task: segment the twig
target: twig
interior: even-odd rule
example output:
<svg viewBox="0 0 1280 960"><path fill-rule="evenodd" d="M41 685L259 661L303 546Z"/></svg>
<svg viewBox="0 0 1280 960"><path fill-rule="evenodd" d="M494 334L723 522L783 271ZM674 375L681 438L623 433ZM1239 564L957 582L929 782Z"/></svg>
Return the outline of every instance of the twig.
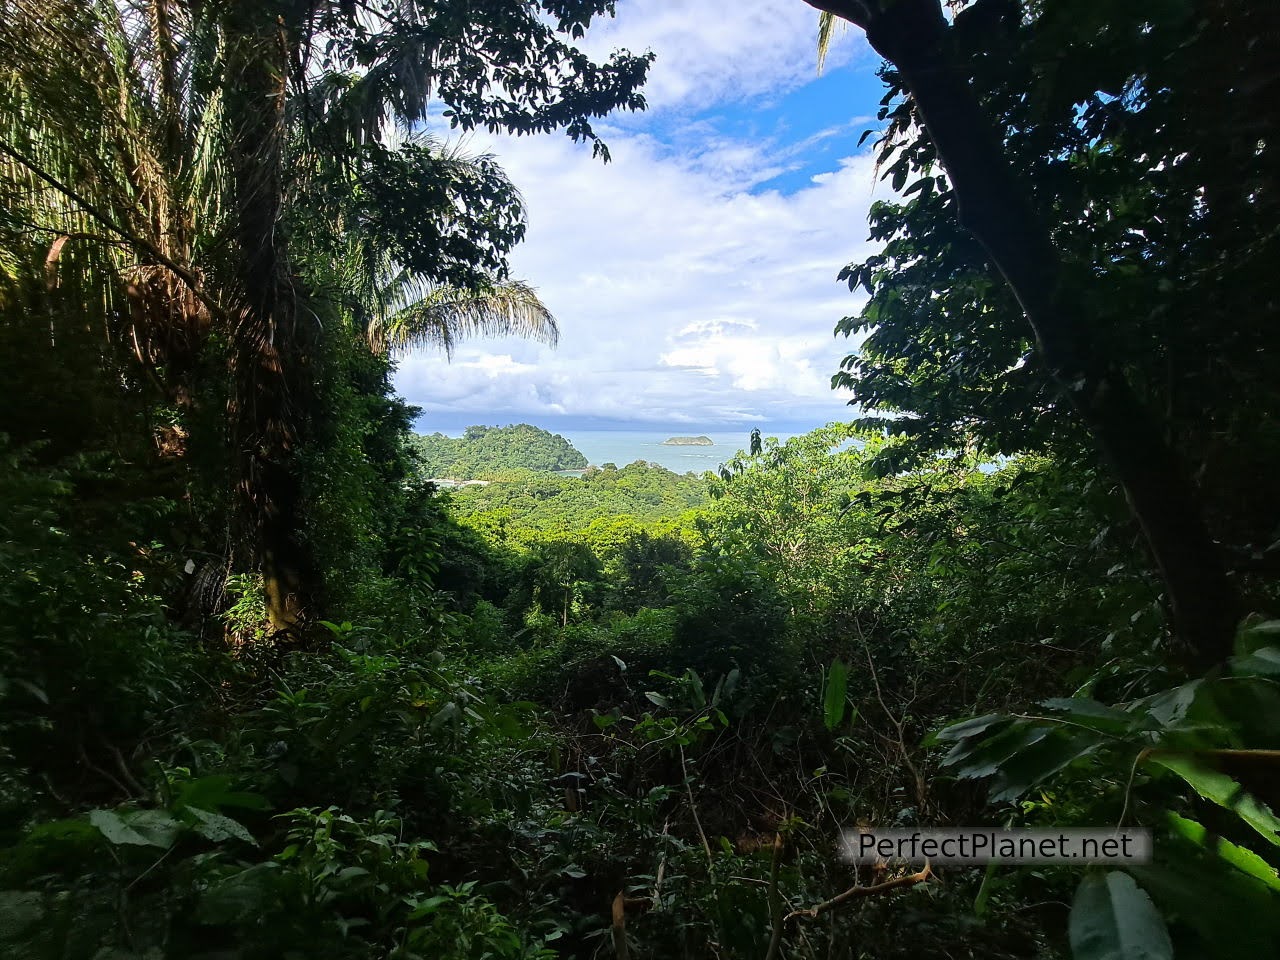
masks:
<svg viewBox="0 0 1280 960"><path fill-rule="evenodd" d="M125 781L138 795L145 795L146 791L130 770L120 751L115 745L110 743L103 738L103 742L106 744L113 754L116 761L117 767Z"/></svg>
<svg viewBox="0 0 1280 960"><path fill-rule="evenodd" d="M785 922L782 899L778 885L778 881L783 843L781 833L775 833L770 870L768 901L772 930L771 937L764 960L776 960L779 954Z"/></svg>
<svg viewBox="0 0 1280 960"><path fill-rule="evenodd" d="M1210 757L1265 760L1280 760L1280 750L1270 749L1183 749L1154 747L1145 749L1139 756L1139 760L1152 756L1168 755L1177 756Z"/></svg>
<svg viewBox="0 0 1280 960"><path fill-rule="evenodd" d="M160 857L129 883L125 889L126 893L147 876L155 869L177 849L178 844L175 842L163 852Z"/></svg>
<svg viewBox="0 0 1280 960"><path fill-rule="evenodd" d="M1132 793L1138 767L1150 752L1149 747L1140 752L1135 758L1129 774L1124 795L1124 803L1115 829L1119 830L1124 824L1130 804Z"/></svg>
<svg viewBox="0 0 1280 960"><path fill-rule="evenodd" d="M662 852L658 868L655 877L655 882L651 899L655 910L660 909L660 889L664 878L667 861L667 840L670 822L669 815L664 821L664 825L662 833Z"/></svg>
<svg viewBox="0 0 1280 960"><path fill-rule="evenodd" d="M787 915L786 920L796 917L806 917L812 919L855 900L875 895L899 888L911 886L927 881L932 875L931 867L927 864L919 872L868 886L855 886L834 897L811 908L797 910Z"/></svg>
<svg viewBox="0 0 1280 960"><path fill-rule="evenodd" d="M692 815L705 853L708 861L709 869L714 869L714 860L712 852L698 813L690 782L683 746L679 748L683 779Z"/></svg>
<svg viewBox="0 0 1280 960"><path fill-rule="evenodd" d="M87 754L82 743L78 745L81 761L86 768L102 777L110 782L119 790L122 795L129 797L133 795L129 787L128 787L109 772L94 764Z"/></svg>
<svg viewBox="0 0 1280 960"><path fill-rule="evenodd" d="M897 739L896 743L903 761L907 767L913 779L918 809L923 813L927 802L925 780L911 758L909 749L906 744L905 732L900 721L888 707L885 701L870 648L860 630L859 636L869 668L878 702L897 732Z"/></svg>

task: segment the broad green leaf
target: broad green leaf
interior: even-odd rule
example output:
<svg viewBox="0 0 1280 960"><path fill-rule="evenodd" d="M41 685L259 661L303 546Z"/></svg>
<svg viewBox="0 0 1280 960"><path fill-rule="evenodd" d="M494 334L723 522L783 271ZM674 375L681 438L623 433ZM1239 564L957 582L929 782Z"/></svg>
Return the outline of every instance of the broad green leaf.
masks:
<svg viewBox="0 0 1280 960"><path fill-rule="evenodd" d="M1257 879L1237 869L1218 856L1175 833L1157 846L1159 862L1148 865L1134 865L1130 870L1167 916L1175 916L1199 935L1198 949L1185 953L1186 957L1226 960L1280 956L1280 896Z"/></svg>
<svg viewBox="0 0 1280 960"><path fill-rule="evenodd" d="M1261 881L1274 890L1280 892L1280 875L1274 867L1253 851L1235 844L1223 838L1210 834L1202 824L1170 812L1166 815L1173 832L1216 854L1231 865Z"/></svg>
<svg viewBox="0 0 1280 960"><path fill-rule="evenodd" d="M1174 725L1183 719L1201 691L1204 681L1198 679L1155 695L1144 702L1146 713L1161 726Z"/></svg>
<svg viewBox="0 0 1280 960"><path fill-rule="evenodd" d="M1231 663L1232 672L1238 675L1251 675L1274 676L1280 675L1280 647L1272 646L1257 648L1247 655L1235 657Z"/></svg>
<svg viewBox="0 0 1280 960"><path fill-rule="evenodd" d="M430 722L430 728L435 729L450 721L457 719L461 714L461 709L456 702L448 701L440 710L435 713Z"/></svg>
<svg viewBox="0 0 1280 960"><path fill-rule="evenodd" d="M1206 746L1215 746L1221 743L1223 730L1231 731L1239 744L1263 746L1280 743L1280 684L1270 677L1248 676L1215 683L1211 688L1212 696L1205 699L1205 706L1212 709L1212 715L1206 714L1203 719L1218 729L1205 730Z"/></svg>
<svg viewBox="0 0 1280 960"><path fill-rule="evenodd" d="M1127 873L1119 871L1087 874L1077 890L1070 914L1069 935L1073 957L1077 960L1173 960L1173 949L1165 923L1148 896Z"/></svg>
<svg viewBox="0 0 1280 960"><path fill-rule="evenodd" d="M47 694L44 689L29 681L21 678L17 678L12 681L33 697L45 705L49 705L49 699Z"/></svg>
<svg viewBox="0 0 1280 960"><path fill-rule="evenodd" d="M166 848L172 845L184 825L164 811L151 809L126 812L120 818L133 830L142 836L153 846Z"/></svg>
<svg viewBox="0 0 1280 960"><path fill-rule="evenodd" d="M112 810L98 809L89 812L89 820L112 845L165 846L169 844L159 843L133 828L118 814Z"/></svg>
<svg viewBox="0 0 1280 960"><path fill-rule="evenodd" d="M27 836L27 841L34 843L69 843L96 842L100 832L94 825L81 818L69 818L61 820L51 821L34 826Z"/></svg>
<svg viewBox="0 0 1280 960"><path fill-rule="evenodd" d="M999 864L994 860L988 863L973 905L974 915L980 918L986 914L988 901L995 883L996 874Z"/></svg>
<svg viewBox="0 0 1280 960"><path fill-rule="evenodd" d="M1246 657L1257 653L1264 649L1269 647L1274 651L1274 645L1280 641L1280 620L1269 620L1242 627L1237 634L1234 649L1237 657Z"/></svg>
<svg viewBox="0 0 1280 960"><path fill-rule="evenodd" d="M172 805L176 808L191 807L217 811L220 807L235 807L244 809L265 810L268 806L267 801L258 794L235 790L232 776L218 774L199 778L182 784L178 790Z"/></svg>
<svg viewBox="0 0 1280 960"><path fill-rule="evenodd" d="M990 801L997 803L1015 799L1076 761L1095 752L1102 745L1099 737L1086 731L1072 735L1066 734L1060 728L1049 731L1049 735L1029 745L1010 756L1001 764L991 785Z"/></svg>
<svg viewBox="0 0 1280 960"><path fill-rule="evenodd" d="M1135 726L1136 718L1126 711L1086 698L1052 698L1041 701L1040 706L1051 713L1064 715L1064 719L1089 728L1115 733L1126 732Z"/></svg>
<svg viewBox="0 0 1280 960"><path fill-rule="evenodd" d="M722 695L726 698L731 697L736 690L740 681L740 670L734 667L726 676L723 682Z"/></svg>
<svg viewBox="0 0 1280 960"><path fill-rule="evenodd" d="M829 731L835 730L844 718L847 700L847 683L849 668L840 658L833 660L827 675L824 696L824 724Z"/></svg>
<svg viewBox="0 0 1280 960"><path fill-rule="evenodd" d="M948 768L953 775L963 779L975 779L993 775L1013 757L1049 736L1051 732L1047 727L1021 723L975 743L966 741L956 745L942 761L942 766Z"/></svg>
<svg viewBox="0 0 1280 960"><path fill-rule="evenodd" d="M975 736L998 724L1006 724L1010 721L1005 715L991 714L954 723L944 727L927 737L925 741L925 745L954 742Z"/></svg>
<svg viewBox="0 0 1280 960"><path fill-rule="evenodd" d="M420 919L433 913L450 900L449 896L435 895L417 904L411 913L409 919L411 920Z"/></svg>
<svg viewBox="0 0 1280 960"><path fill-rule="evenodd" d="M1208 767L1191 756L1155 754L1150 757L1151 761L1177 774L1195 789L1202 797L1234 812L1249 824L1271 843L1280 846L1280 819L1263 803L1247 792L1242 785L1229 776Z"/></svg>
<svg viewBox="0 0 1280 960"><path fill-rule="evenodd" d="M256 841L248 830L241 824L226 816L192 807L187 810L199 821L194 828L196 832L215 843L234 838L255 845Z"/></svg>

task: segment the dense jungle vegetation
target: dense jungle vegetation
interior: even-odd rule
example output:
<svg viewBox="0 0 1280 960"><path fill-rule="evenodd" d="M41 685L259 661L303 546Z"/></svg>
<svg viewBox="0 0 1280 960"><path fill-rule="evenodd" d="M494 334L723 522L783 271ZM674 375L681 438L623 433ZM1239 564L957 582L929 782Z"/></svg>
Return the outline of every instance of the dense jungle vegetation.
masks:
<svg viewBox="0 0 1280 960"><path fill-rule="evenodd" d="M520 197L497 164L422 133L440 110L460 130L562 131L609 159L591 124L613 111L642 109L648 54L592 59L577 46L607 0L189 2L185 0L0 0L0 812L0 953L15 958L814 958L1256 958L1280 955L1280 596L1279 412L1280 6L1243 0L975 0L812 0L823 36L850 20L885 59L876 151L895 195L872 209L873 255L840 277L869 299L836 330L869 335L835 377L855 392L859 416L781 444L752 434L722 471L695 479L641 463L570 479L524 469L565 465L559 447L528 461L475 460L501 480L481 489L442 493L389 380L395 351L502 332L555 340L554 318L506 264L525 227ZM839 829L853 825L1144 826L1155 833L1155 860L1130 867L851 868L835 856Z"/></svg>
<svg viewBox="0 0 1280 960"><path fill-rule="evenodd" d="M438 432L430 435L414 435L411 445L427 478L467 480L472 479L490 479L507 471L529 470L540 471L578 470L588 467L588 460L564 438L528 424L519 424L500 427L470 426L460 438L451 438Z"/></svg>

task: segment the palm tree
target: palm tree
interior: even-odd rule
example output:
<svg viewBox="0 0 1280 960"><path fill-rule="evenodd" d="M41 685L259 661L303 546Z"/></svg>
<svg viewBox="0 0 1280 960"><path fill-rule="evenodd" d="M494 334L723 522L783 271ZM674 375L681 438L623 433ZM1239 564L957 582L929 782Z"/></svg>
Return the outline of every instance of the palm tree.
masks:
<svg viewBox="0 0 1280 960"><path fill-rule="evenodd" d="M0 77L0 184L28 257L41 256L47 291L76 291L81 322L90 317L109 340L132 351L145 373L172 400L186 400L182 383L205 332L223 309L217 296L217 266L205 250L195 265L197 239L221 232L223 209L215 197L221 173L217 131L222 102L216 91L199 86L187 64L213 54L207 27L163 0L131 8L104 0L90 2L13 0L0 4L0 61L8 65ZM76 311L54 313L51 323L66 322ZM179 58L175 36L182 34L185 51Z"/></svg>
<svg viewBox="0 0 1280 960"><path fill-rule="evenodd" d="M577 139L597 141L588 121L620 105L636 109L649 58L618 54L602 65L587 61L570 42L603 9L598 0L522 0L476 16L467 2L399 2L379 8L325 0L259 4L210 4L188 0L0 0L0 189L19 222L13 233L47 240L43 265L33 245L25 269L66 276L77 266L90 311L177 400L190 395L192 359L216 329L227 346L230 392L226 421L239 526L263 575L272 624L293 631L307 606L312 570L300 533L303 508L298 455L316 411L312 384L321 316L340 320L344 300L325 298L322 280L340 268L348 230L383 250L349 291L384 289L356 313L380 349L431 342L447 347L465 333L525 331L553 341L554 322L525 286L506 283L505 255L524 232L518 196L487 157L468 163L412 143L393 150L388 134L425 119L429 93L447 102L463 125L523 131L566 129Z"/></svg>
<svg viewBox="0 0 1280 960"><path fill-rule="evenodd" d="M238 507L264 575L272 623L284 630L295 625L305 590L306 560L296 540L301 496L292 458L299 443L299 410L306 406L297 348L310 324L296 324L298 298L280 230L284 212L284 67L274 18L241 17L241 10L166 0L40 4L17 0L4 5L0 41L8 71L1 145L7 191L23 197L27 228L49 235L48 270L54 274L66 258L83 267L81 279L104 318L109 339L129 345L146 374L180 404L191 399L194 360L214 327L227 336L233 385L227 414ZM68 244L88 247L91 257L65 258Z"/></svg>

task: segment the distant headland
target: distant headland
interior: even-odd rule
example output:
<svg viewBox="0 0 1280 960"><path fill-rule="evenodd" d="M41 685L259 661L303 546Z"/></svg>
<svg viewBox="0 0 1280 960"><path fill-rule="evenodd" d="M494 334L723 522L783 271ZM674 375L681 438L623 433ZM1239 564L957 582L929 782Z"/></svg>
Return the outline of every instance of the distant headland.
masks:
<svg viewBox="0 0 1280 960"><path fill-rule="evenodd" d="M695 437L673 437L663 441L663 445L686 445L707 446L714 445L714 441L706 436L697 436Z"/></svg>

